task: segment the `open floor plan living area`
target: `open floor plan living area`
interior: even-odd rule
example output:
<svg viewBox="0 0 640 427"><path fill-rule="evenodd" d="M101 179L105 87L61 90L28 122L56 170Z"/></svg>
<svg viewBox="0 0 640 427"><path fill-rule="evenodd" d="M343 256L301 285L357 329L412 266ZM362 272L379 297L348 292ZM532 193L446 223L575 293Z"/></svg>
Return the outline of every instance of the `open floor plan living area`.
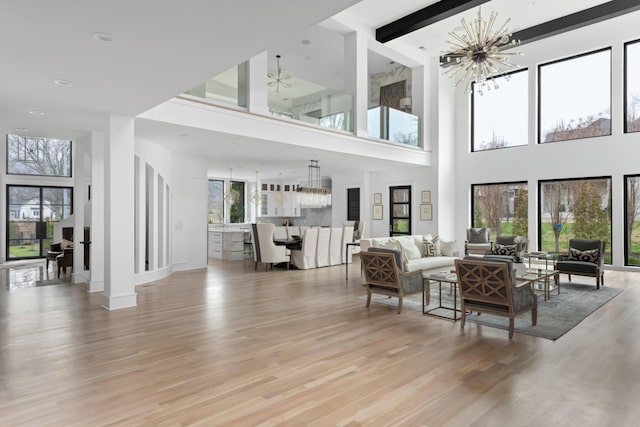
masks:
<svg viewBox="0 0 640 427"><path fill-rule="evenodd" d="M381 0L211 2L202 0L113 2L23 0L0 5L3 63L0 88L0 426L539 426L635 426L640 415L640 349L635 331L640 319L640 165L640 3L636 0L413 0L391 3Z"/></svg>

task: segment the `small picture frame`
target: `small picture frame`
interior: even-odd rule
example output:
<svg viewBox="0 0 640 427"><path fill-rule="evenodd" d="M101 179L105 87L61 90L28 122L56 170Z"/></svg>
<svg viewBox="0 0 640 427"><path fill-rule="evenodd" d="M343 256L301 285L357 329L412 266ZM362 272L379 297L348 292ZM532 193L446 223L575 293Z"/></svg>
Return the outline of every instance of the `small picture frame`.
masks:
<svg viewBox="0 0 640 427"><path fill-rule="evenodd" d="M426 204L431 203L431 193L428 189L427 191L422 191L421 196L421 203Z"/></svg>
<svg viewBox="0 0 640 427"><path fill-rule="evenodd" d="M430 204L421 204L420 207L420 220L427 221L432 221L433 219L433 215L432 204L428 203Z"/></svg>
<svg viewBox="0 0 640 427"><path fill-rule="evenodd" d="M382 193L374 193L374 204L377 205L381 204L382 202Z"/></svg>
<svg viewBox="0 0 640 427"><path fill-rule="evenodd" d="M383 218L383 205L373 205L372 219L375 220L382 220Z"/></svg>

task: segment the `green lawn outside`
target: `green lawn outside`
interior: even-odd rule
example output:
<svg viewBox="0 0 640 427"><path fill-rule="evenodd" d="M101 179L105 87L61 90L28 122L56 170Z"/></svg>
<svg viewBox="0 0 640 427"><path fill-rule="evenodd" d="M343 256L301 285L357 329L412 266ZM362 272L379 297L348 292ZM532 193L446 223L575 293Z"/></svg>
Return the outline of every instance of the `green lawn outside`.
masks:
<svg viewBox="0 0 640 427"><path fill-rule="evenodd" d="M24 246L16 245L10 246L9 249L10 258L19 258L32 257L36 257L40 255L39 248L39 243L35 243L32 245L22 245Z"/></svg>

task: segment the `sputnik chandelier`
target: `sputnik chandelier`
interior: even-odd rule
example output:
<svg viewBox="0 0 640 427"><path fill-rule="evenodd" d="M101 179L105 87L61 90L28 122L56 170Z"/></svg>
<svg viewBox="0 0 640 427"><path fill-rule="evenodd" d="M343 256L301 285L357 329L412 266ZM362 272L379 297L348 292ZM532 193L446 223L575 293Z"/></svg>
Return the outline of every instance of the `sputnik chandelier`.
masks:
<svg viewBox="0 0 640 427"><path fill-rule="evenodd" d="M447 61L442 65L447 68L444 74L455 80L454 88L462 84L466 88L465 93L472 93L474 81L478 89L478 93L482 95L484 89L491 90L491 85L495 89L499 88L497 79L493 77L503 74L518 65L510 63L510 56L523 54L519 52L504 52L509 48L520 45L520 40L511 40L512 32L507 28L510 18L498 29L494 31L494 26L498 13L492 11L488 21L483 20L479 7L477 18L468 24L464 18L460 21L464 31L460 35L453 32L448 33L454 39L445 41L452 47L443 54ZM505 80L509 81L509 75L504 75Z"/></svg>
<svg viewBox="0 0 640 427"><path fill-rule="evenodd" d="M291 78L290 76L283 73L283 69L281 68L280 61L281 55L276 55L277 63L277 68L276 73L270 72L266 75L270 80L267 84L272 87L275 87L275 91L277 94L281 85L284 88L289 88L293 85L285 81Z"/></svg>

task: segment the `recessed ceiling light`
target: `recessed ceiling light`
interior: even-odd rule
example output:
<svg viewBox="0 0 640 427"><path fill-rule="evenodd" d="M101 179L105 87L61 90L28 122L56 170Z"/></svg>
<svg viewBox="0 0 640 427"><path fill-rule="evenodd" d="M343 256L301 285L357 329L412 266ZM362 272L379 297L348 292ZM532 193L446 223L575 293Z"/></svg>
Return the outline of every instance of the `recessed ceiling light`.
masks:
<svg viewBox="0 0 640 427"><path fill-rule="evenodd" d="M41 116L45 115L45 113L41 111L37 110L29 110L28 113L32 115Z"/></svg>
<svg viewBox="0 0 640 427"><path fill-rule="evenodd" d="M418 49L421 50L425 51L428 49L424 46L419 46Z"/></svg>
<svg viewBox="0 0 640 427"><path fill-rule="evenodd" d="M55 84L61 86L72 86L73 84L72 82L67 80L61 79L57 79L52 82Z"/></svg>
<svg viewBox="0 0 640 427"><path fill-rule="evenodd" d="M189 135L184 133L180 133L182 134L179 134L179 136L184 137L188 137Z"/></svg>
<svg viewBox="0 0 640 427"><path fill-rule="evenodd" d="M94 40L95 40L102 43L110 43L114 41L114 39L112 35L108 33L104 32L95 32L91 35Z"/></svg>
<svg viewBox="0 0 640 427"><path fill-rule="evenodd" d="M300 42L304 45L309 45L312 43L310 42L312 41L305 39Z"/></svg>
<svg viewBox="0 0 640 427"><path fill-rule="evenodd" d="M30 130L26 128L15 128L15 131L18 132L27 132Z"/></svg>

